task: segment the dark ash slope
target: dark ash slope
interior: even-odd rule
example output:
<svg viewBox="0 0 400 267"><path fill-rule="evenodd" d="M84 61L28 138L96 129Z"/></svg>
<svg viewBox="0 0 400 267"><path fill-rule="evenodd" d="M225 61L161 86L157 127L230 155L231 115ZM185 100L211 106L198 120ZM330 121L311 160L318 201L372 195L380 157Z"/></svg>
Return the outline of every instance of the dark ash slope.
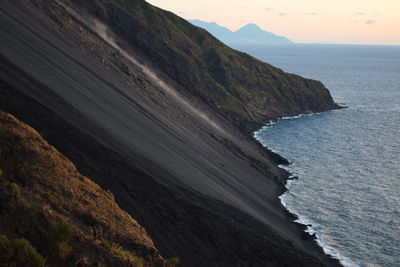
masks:
<svg viewBox="0 0 400 267"><path fill-rule="evenodd" d="M297 75L285 73L281 70L228 47L202 29L194 26L174 14L152 6L142 0L71 0L78 5L85 7L108 24L114 32L126 41L130 45L154 67L166 74L178 84L177 90L204 98L211 106L216 107L227 116L235 118L248 122L260 122L264 120L284 116L291 116L301 113L322 111L336 107L327 89L318 81L303 78Z"/></svg>
<svg viewBox="0 0 400 267"><path fill-rule="evenodd" d="M171 14L160 11L140 1L127 1L150 12L129 16L110 1L102 10L110 13L107 18L118 34L124 33L125 38L120 38L98 21L84 13L48 0L7 1L0 7L0 50L1 108L16 115L43 133L49 141L74 162L82 173L113 192L119 205L137 218L147 230L164 257L178 256L186 266L237 266L292 265L311 265L336 264L290 220L277 198L282 192L287 174L276 166L277 156L266 150L236 127L249 121L258 122L267 117L328 109L334 106L326 89L317 82L286 74L287 84L276 81L286 95L291 95L291 90L282 89L287 86L303 88L296 98L305 105L271 105L283 110L258 109L258 115L248 107L245 113L231 109L238 106L242 109L250 103L242 99L218 102L218 97L208 94L212 88L221 88L214 82L198 77L192 81L186 78L192 70L185 69L192 65L181 65L177 52L184 51L174 47L174 53L164 53L164 47L152 52L148 49L158 47L164 36L152 35L157 28L150 29L131 20L154 15L155 22L160 15L170 19L180 27L180 19ZM262 69L244 70L245 74L272 75L268 70L270 66L224 47L236 55L231 64L242 64L248 61ZM190 26L193 32L222 48L220 43L199 29ZM136 30L128 34L117 27L119 22ZM95 10L100 1L79 1ZM126 38L152 39L155 46ZM219 73L208 67L201 75ZM301 85L313 84L314 88Z"/></svg>

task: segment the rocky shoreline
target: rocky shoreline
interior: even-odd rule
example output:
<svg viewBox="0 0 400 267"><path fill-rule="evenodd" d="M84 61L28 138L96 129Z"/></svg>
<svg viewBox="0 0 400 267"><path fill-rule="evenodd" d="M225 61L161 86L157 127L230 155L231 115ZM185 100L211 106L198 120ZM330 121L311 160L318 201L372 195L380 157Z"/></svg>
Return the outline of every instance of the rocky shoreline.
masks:
<svg viewBox="0 0 400 267"><path fill-rule="evenodd" d="M335 266L340 263L324 254L313 238L304 232L304 226L293 222L294 217L283 208L278 198L284 191L289 174L277 166L288 161L254 141L250 130L264 121L261 110L257 120L252 121L243 114L222 106L201 91L187 92L178 77L163 71L164 65L155 66L154 58L147 59L139 46L134 46L122 38L117 41L123 53L56 2L44 0L32 1L7 1L1 8L2 36L0 64L0 108L14 115L37 130L47 140L77 166L80 172L114 194L116 202L145 228L163 257L180 257L182 266L262 266L266 265ZM317 111L327 110L335 106L326 94L325 88L321 87L317 92L323 92L327 103L305 105L303 112L312 107ZM292 82L299 85L310 83L315 87L319 82L308 81L296 76ZM153 76L125 55L134 55L141 65L150 66ZM295 114L298 107L280 112L281 116ZM164 84L176 89L176 93L169 93L163 89ZM143 9L150 8L144 1L138 1ZM203 119L199 120L193 109L201 112ZM181 100L186 101L193 108L187 108ZM295 93L301 103L301 93ZM125 14L115 11L119 17Z"/></svg>

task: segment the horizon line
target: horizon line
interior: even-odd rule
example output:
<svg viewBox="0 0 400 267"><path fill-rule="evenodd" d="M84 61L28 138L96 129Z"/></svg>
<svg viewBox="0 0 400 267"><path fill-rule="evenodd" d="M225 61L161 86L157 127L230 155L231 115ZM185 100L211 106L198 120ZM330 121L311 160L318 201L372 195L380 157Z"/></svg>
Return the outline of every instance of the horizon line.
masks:
<svg viewBox="0 0 400 267"><path fill-rule="evenodd" d="M287 36L271 32L270 33L287 38L293 43L289 44L282 44L280 45L285 45L306 44L310 44L331 45L356 45L377 46L400 46L400 43L396 44L390 43L359 43L355 42L343 43L330 42L318 41L311 41L299 42L295 41L289 37ZM252 22L247 23L242 26L236 30L233 30L227 26L222 25L215 21L207 21L199 19L193 18L183 18L191 24L190 20L196 20L201 21L207 23L214 23L221 27L223 27L229 30L234 33L235 32L240 29L250 24L253 24L260 28L261 30L269 32L269 31L264 29L257 24Z"/></svg>
<svg viewBox="0 0 400 267"><path fill-rule="evenodd" d="M283 45L287 46L296 45L347 45L351 46L352 45L357 46L355 45L372 46L396 46L394 47L400 46L400 44L380 44L372 43L374 44L366 43L343 43L325 42L296 42L292 41L292 43L278 44L272 44L274 43L267 44L269 43L261 44L253 44L256 45L278 45L283 46ZM252 45L250 44L245 44L248 45Z"/></svg>

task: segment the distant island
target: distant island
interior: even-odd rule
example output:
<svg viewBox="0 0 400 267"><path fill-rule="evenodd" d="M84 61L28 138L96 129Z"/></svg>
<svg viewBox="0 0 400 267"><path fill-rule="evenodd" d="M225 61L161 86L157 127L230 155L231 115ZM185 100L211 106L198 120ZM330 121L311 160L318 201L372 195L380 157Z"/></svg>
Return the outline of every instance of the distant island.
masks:
<svg viewBox="0 0 400 267"><path fill-rule="evenodd" d="M207 22L195 19L196 20L187 20L192 24L206 30L219 40L227 44L291 44L295 43L283 36L279 36L272 33L264 30L255 24L250 23L244 26L238 30L234 32L225 27L221 26L214 22Z"/></svg>

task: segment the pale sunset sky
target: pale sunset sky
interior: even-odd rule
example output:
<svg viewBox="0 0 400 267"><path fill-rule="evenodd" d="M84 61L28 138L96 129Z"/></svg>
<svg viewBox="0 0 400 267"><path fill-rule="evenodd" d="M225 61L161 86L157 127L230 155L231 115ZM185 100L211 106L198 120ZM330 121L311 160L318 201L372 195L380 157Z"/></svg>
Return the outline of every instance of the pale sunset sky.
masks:
<svg viewBox="0 0 400 267"><path fill-rule="evenodd" d="M263 29L276 34L285 36L295 42L302 43L384 44L400 45L400 0L277 0L273 1L265 0L147 0L152 4L163 9L171 11L186 19L198 19L209 22L215 22L234 31L249 23L255 23Z"/></svg>

